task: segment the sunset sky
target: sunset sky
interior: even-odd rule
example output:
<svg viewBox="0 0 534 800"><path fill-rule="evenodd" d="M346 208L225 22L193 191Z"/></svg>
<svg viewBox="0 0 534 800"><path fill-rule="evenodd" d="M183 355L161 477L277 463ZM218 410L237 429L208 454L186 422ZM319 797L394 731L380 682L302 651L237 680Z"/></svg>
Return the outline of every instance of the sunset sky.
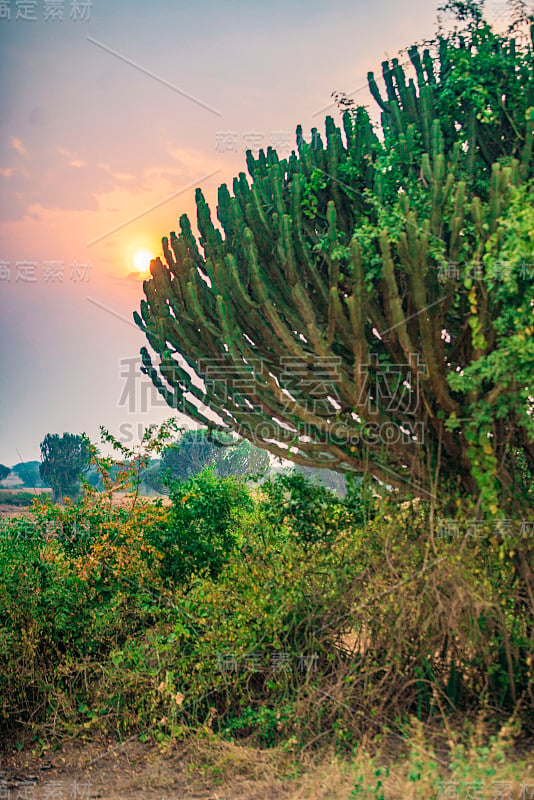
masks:
<svg viewBox="0 0 534 800"><path fill-rule="evenodd" d="M91 3L11 0L0 3L1 126L0 159L1 204L0 242L1 397L0 464L40 458L39 445L46 433L86 432L95 440L101 423L126 441L139 427L172 416L141 376L132 379L144 337L131 321L142 297L141 277L133 261L140 249L159 255L161 238L177 227L180 213L194 214L194 188L200 185L213 208L217 187L244 169L244 150L274 143L283 156L294 147L296 124L323 129L325 114L338 112L329 105L333 89L350 93L362 104L372 104L366 85L367 70L379 71L381 61L407 45L434 36L437 1L361 0L273 0L269 3L201 0L194 3L166 0L95 0Z"/></svg>

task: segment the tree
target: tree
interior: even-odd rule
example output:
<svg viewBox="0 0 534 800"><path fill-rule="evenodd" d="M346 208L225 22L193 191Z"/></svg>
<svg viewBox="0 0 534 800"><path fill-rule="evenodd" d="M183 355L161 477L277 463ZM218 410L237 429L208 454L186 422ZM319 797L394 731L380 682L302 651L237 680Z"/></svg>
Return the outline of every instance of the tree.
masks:
<svg viewBox="0 0 534 800"><path fill-rule="evenodd" d="M10 474L11 470L11 469L6 466L2 464L0 464L0 481L2 481Z"/></svg>
<svg viewBox="0 0 534 800"><path fill-rule="evenodd" d="M297 466L296 468L306 479L318 481L321 485L343 497L346 493L345 476L341 473L330 470L323 470L309 467Z"/></svg>
<svg viewBox="0 0 534 800"><path fill-rule="evenodd" d="M89 466L90 460L90 449L85 437L68 433L64 433L62 437L57 434L47 434L41 444L41 464L39 470L41 478L53 489L53 498L55 502L62 502L66 496L73 498L79 493L79 479Z"/></svg>
<svg viewBox="0 0 534 800"><path fill-rule="evenodd" d="M240 541L239 522L244 512L252 510L253 506L249 488L242 482L233 477L217 478L212 468L207 468L183 481L174 481L171 486L170 495L172 506L168 525L160 526L149 533L148 542L153 545L162 553L161 572L165 578L187 584L193 574L205 570L211 578L216 578L220 573L230 554Z"/></svg>
<svg viewBox="0 0 534 800"><path fill-rule="evenodd" d="M204 469L215 464L215 447L208 439L205 430L187 430L177 442L166 449L162 455L162 471L170 471L172 476L184 480L197 474Z"/></svg>
<svg viewBox="0 0 534 800"><path fill-rule="evenodd" d="M348 108L343 115L343 133L330 116L326 120L326 144L316 128L308 142L297 127L297 152L282 160L272 148L246 157L250 180L242 172L233 183L233 197L224 183L219 189L216 227L200 189L196 194L199 242L185 214L180 219L180 232L162 240L165 263L155 258L136 320L160 362L155 364L146 347L142 351L144 369L169 405L216 431L231 431L281 457L303 465L371 475L386 484L424 497L435 496L438 479L450 489L472 497L489 514L497 513L499 493L522 503L525 489L518 476L518 453L534 475L534 355L532 214L534 111L533 26L528 37L518 23L504 35L494 32L481 13L481 2L448 2L442 10L454 13L456 28L439 34L422 52L415 46L408 50L414 76L410 77L395 58L382 64L385 94L369 72L369 88L381 111L381 124L375 130L364 107Z"/></svg>
<svg viewBox="0 0 534 800"><path fill-rule="evenodd" d="M163 452L160 464L151 466L142 478L149 487L159 492L165 491L165 478L168 476L185 481L209 467L213 468L215 475L220 478L229 477L243 477L261 472L269 466L268 454L244 440L240 442L233 437L223 445L221 442L215 443L210 439L206 430L187 430L176 443L166 448Z"/></svg>
<svg viewBox="0 0 534 800"><path fill-rule="evenodd" d="M269 457L267 452L250 444L247 440L238 441L234 440L232 444L230 442L215 444L215 467L216 473L220 478L229 477L244 477L248 475L257 475L265 472L269 467Z"/></svg>
<svg viewBox="0 0 534 800"><path fill-rule="evenodd" d="M342 531L363 523L364 519L360 488L342 499L332 490L319 483L314 475L304 475L298 467L289 472L279 474L262 485L262 511L268 521L278 530L287 525L306 548L315 543L331 540Z"/></svg>

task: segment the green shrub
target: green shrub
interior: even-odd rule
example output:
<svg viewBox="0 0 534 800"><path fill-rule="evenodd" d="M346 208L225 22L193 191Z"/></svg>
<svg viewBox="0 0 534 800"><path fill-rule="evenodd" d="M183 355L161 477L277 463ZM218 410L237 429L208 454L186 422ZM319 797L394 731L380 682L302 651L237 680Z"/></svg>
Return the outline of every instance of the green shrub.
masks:
<svg viewBox="0 0 534 800"><path fill-rule="evenodd" d="M257 708L245 707L239 716L230 718L227 722L224 731L224 735L240 738L246 736L254 735L261 745L271 747L275 745L280 738L280 733L292 717L294 710L291 705L285 705L281 708L270 708L263 706Z"/></svg>
<svg viewBox="0 0 534 800"><path fill-rule="evenodd" d="M174 737L199 724L233 737L250 737L267 746L281 742L334 742L338 751L349 750L364 736L388 728L400 737L412 718L432 725L487 714L498 723L514 714L526 733L534 729L532 710L526 699L532 696L532 607L528 581L534 543L531 532L502 542L489 531L451 541L431 536L428 510L423 503L394 507L394 498L384 498L375 519L364 526L346 525L347 507L335 504L328 541L316 540L281 531L267 519L286 514L275 494L270 503L262 489L256 496L234 479L218 479L210 471L173 487L172 507L138 501L128 508L118 508L103 494L88 492L82 502L61 507L37 501L32 520L19 519L2 525L0 543L0 721L7 730L21 723L61 739L81 727L89 732L114 731L120 736L148 730L153 736ZM85 524L91 534L78 544L78 525ZM292 506L291 526L297 522L298 506ZM301 503L314 497L300 494Z"/></svg>
<svg viewBox="0 0 534 800"><path fill-rule="evenodd" d="M282 474L262 484L262 489L265 499L262 509L267 520L274 526L286 526L305 547L321 542L330 542L343 530L363 523L363 507L359 484L350 485L346 497L342 499L332 491L297 471L293 471L288 474Z"/></svg>
<svg viewBox="0 0 534 800"><path fill-rule="evenodd" d="M252 509L252 500L250 491L246 484L235 478L217 478L213 470L206 469L184 482L176 481L170 483L170 498L172 502L169 524L148 536L148 541L162 553L161 573L163 578L182 584L187 583L194 574L205 570L212 579L219 575L230 554L239 541L239 522L245 511Z"/></svg>

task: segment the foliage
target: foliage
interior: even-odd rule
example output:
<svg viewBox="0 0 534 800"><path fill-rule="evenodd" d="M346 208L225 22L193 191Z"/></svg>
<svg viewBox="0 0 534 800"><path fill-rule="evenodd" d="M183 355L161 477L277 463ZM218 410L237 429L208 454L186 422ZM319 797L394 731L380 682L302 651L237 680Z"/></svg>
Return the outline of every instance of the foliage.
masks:
<svg viewBox="0 0 534 800"><path fill-rule="evenodd" d="M123 443L118 440L105 428L100 426L102 442L110 445L115 453L121 455L120 460L113 457L103 458L95 445L89 444L91 454L92 472L90 486L96 489L103 489L111 501L114 492L134 490L134 506L140 493L141 485L148 469L154 461L153 455L160 455L168 446L173 435L182 430L174 418L170 418L159 426L153 424L146 427L140 442L133 448L129 448Z"/></svg>
<svg viewBox="0 0 534 800"><path fill-rule="evenodd" d="M311 467L296 465L295 468L308 478L312 478L327 488L335 492L340 496L344 496L347 490L346 476L342 473L336 472L332 470L323 470Z"/></svg>
<svg viewBox="0 0 534 800"><path fill-rule="evenodd" d="M309 142L297 128L298 153L281 160L273 149L246 157L250 182L243 173L233 182L233 197L225 184L219 190L216 228L201 192L197 190L198 243L186 215L180 218L181 233L162 240L165 262L154 260L137 321L160 360L157 366L143 348L143 367L167 402L206 426L233 431L271 452L299 464L369 474L405 493L440 502L432 488L439 478L443 500L460 495L466 508L478 508L489 517L507 514L496 502L520 509L527 498L516 479L515 454L521 451L532 475L534 467L531 403L534 244L531 238L534 117L534 61L528 20L518 18L509 32L496 33L484 19L480 2L449 2L441 9L455 21L423 49L408 49L413 78L395 59L383 63L384 93L370 72L369 87L382 115L377 131L363 106L345 109L342 131L327 117L325 144L315 128ZM205 402L218 417L217 426L205 414ZM179 365L179 355L196 374L196 378Z"/></svg>
<svg viewBox="0 0 534 800"><path fill-rule="evenodd" d="M386 100L369 80L383 111L381 136L375 135L362 108L346 111L345 140L329 121L326 149L315 132L312 145L299 138L299 155L280 163L273 152L249 159L252 189L243 177L234 186L235 197L221 189L219 210L224 237L209 223L207 207L199 197L200 256L187 220L166 251L169 271L154 263L142 313L150 344L160 353L169 342L179 353L191 347L188 364L218 355L235 368L235 385L227 377L213 381L214 406L227 427L307 466L322 462L325 452L335 456L326 463L349 473L345 498L294 472L254 488L213 468L170 482L170 505L139 497L143 476L177 433L176 420L148 428L139 446L129 449L102 428L102 439L120 458L106 457L83 439L102 491L83 480L81 498L58 505L48 499L34 498L31 517L0 522L0 730L13 742L24 729L46 743L110 733L171 743L190 732L306 752L325 743L338 753L358 756L363 742L377 741L383 756L359 762L351 796L388 797L392 751L404 752L401 795L425 798L444 793L443 763L462 791L475 791L501 768L514 739L531 743L534 732L534 511L528 506L532 497L532 287L520 266L532 258L532 66L527 43L513 45L488 27L474 2L450 2L460 29L441 36L423 56L409 51L418 82L407 84L398 64L385 70ZM426 369L419 375L426 450L422 456L411 440L398 450L381 440L361 451L352 393L362 375L355 367L375 353L371 372L379 421L401 419L406 409L388 407L387 394L377 376L417 377L423 355ZM198 401L201 391L180 372L170 350L164 349L160 375L145 354L145 366L172 406L181 380ZM349 410L331 408L324 367L333 354L339 367L339 396L346 392ZM401 501L391 487L431 479L432 497ZM305 390L296 400L295 373L276 360L303 356ZM460 278L440 282L434 268L443 260L462 262ZM462 485L460 498L443 517L436 502L436 493L449 499L455 480ZM285 418L293 427L286 450L271 436L273 423L281 441ZM253 368L253 389L244 389L243 367ZM482 263L482 279L468 274L474 257ZM332 420L342 421L351 436L345 443ZM522 511L504 518L508 497ZM442 729L435 750L428 735ZM356 480L359 470L381 480ZM319 356L320 381L312 357Z"/></svg>
<svg viewBox="0 0 534 800"><path fill-rule="evenodd" d="M233 437L226 437L225 441L214 441L206 430L188 430L183 432L179 440L165 449L162 454L161 463L152 465L143 473L143 482L150 488L161 493L167 491L168 478L176 478L186 480L208 467L212 467L218 477L242 477L262 472L269 464L268 454L253 446L247 440L237 440Z"/></svg>
<svg viewBox="0 0 534 800"><path fill-rule="evenodd" d="M78 494L79 488L79 478L89 466L90 455L87 442L84 437L65 432L61 438L58 434L47 434L41 444L41 464L39 468L40 475L44 482L53 489L54 499L61 502L68 495L72 498Z"/></svg>
<svg viewBox="0 0 534 800"><path fill-rule="evenodd" d="M26 488L44 488L45 484L41 478L40 473L40 461L31 461L29 462L22 462L13 466L11 472L17 476L21 481L21 485Z"/></svg>
<svg viewBox="0 0 534 800"><path fill-rule="evenodd" d="M519 797L524 796L527 785L524 779L526 772L520 765L513 763L513 752L517 731L512 724L505 724L495 733L489 732L486 720L479 718L475 724L469 724L461 731L448 729L448 757L445 763L438 739L433 741L430 732L415 719L406 734L405 755L393 761L388 755L388 748L391 738L386 734L373 757L359 750L355 757L356 765L355 784L350 798L381 798L408 797L418 800L451 796L456 798L489 797L515 796L515 788Z"/></svg>
<svg viewBox="0 0 534 800"><path fill-rule="evenodd" d="M0 481L4 480L10 473L11 469L6 466L2 464L0 464Z"/></svg>
<svg viewBox="0 0 534 800"><path fill-rule="evenodd" d="M229 555L239 542L239 519L252 505L250 492L246 485L234 478L217 478L213 470L208 469L194 475L184 482L176 481L170 484L170 498L173 505L170 513L169 524L164 530L158 531L156 538L149 537L149 541L163 554L161 569L163 577L184 584L189 582L193 575L204 570L213 578L219 575Z"/></svg>
<svg viewBox="0 0 534 800"><path fill-rule="evenodd" d="M171 476L185 481L192 476L197 474L207 467L212 466L215 461L215 446L208 440L206 430L190 430L184 432L179 441L169 447L162 453L162 470L170 470Z"/></svg>
<svg viewBox="0 0 534 800"><path fill-rule="evenodd" d="M527 735L534 732L532 655L532 524L498 532L485 522L470 536L471 520L458 516L454 538L438 536L427 504L415 501L400 508L392 496L371 497L375 505L364 524L357 524L361 495L351 486L345 501L298 475L282 477L254 492L235 478L220 479L209 470L171 487L172 507L141 499L137 492L144 461L163 448L175 425L170 423L162 432L149 431L142 447L131 450L116 442L125 463L114 484L108 478L114 462L93 448L93 463L101 471L106 491L98 492L85 483L81 500L61 506L35 498L32 516L0 524L0 725L8 732L24 724L44 738L61 738L79 732L114 731L120 738L139 731L157 738L179 738L191 727L206 726L226 737L249 737L261 744L331 742L341 751L349 751L376 727L402 738L414 718L422 724L452 726L457 714L466 721L486 712L498 727L511 716Z"/></svg>
<svg viewBox="0 0 534 800"><path fill-rule="evenodd" d="M534 442L534 402L532 379L534 372L534 299L526 287L534 276L534 206L531 201L534 185L529 183L511 191L510 207L500 229L488 240L483 257L488 297L481 299L485 306L484 315L490 311L493 321L493 348L480 354L479 358L459 372L451 372L448 377L449 384L455 391L464 393L469 400L465 406L465 414L469 421L464 423L465 437L470 446L468 453L485 505L497 510L497 488L494 480L499 453L507 454L506 436L502 435L502 446L496 451L492 440L498 430L503 435L506 417L512 413L530 441ZM528 468L525 482L518 473L516 458L507 458L507 472L503 475L508 491L514 494L519 508L532 490L534 482L533 465L523 450L515 448L518 457ZM471 320L477 322L472 331L481 332L478 314L477 290L472 280L466 280L473 313ZM448 427L457 425L454 414Z"/></svg>
<svg viewBox="0 0 534 800"><path fill-rule="evenodd" d="M266 519L275 527L288 526L290 530L306 548L314 543L331 541L342 531L354 525L360 525L363 521L362 509L350 493L346 500L342 500L330 490L322 486L312 479L295 470L291 473L279 475L262 484L262 493L265 497L263 508Z"/></svg>
<svg viewBox="0 0 534 800"><path fill-rule="evenodd" d="M216 446L218 453L216 461L216 474L220 477L243 477L247 476L256 478L267 470L269 466L269 458L268 453L253 445L248 441L244 439L236 441L234 437L230 437L232 444L225 436Z"/></svg>
<svg viewBox="0 0 534 800"><path fill-rule="evenodd" d="M138 498L139 473L150 453L159 451L177 426L172 420L156 431L154 426L146 430L142 444L130 451L102 428L102 438L120 452L124 459L122 465L100 455L95 445L86 444L106 490L99 493L85 481L80 500L58 505L41 496L33 500L32 519L17 518L1 523L0 536L0 714L3 720L25 718L26 710L44 719L57 708L55 698L61 695L64 711L69 705L69 692L78 693L75 677L73 687L63 690L69 675L81 676L87 665L105 659L131 636L146 630L157 616L161 600L155 590L160 556L146 541L156 529L166 524L168 511L159 503L145 503ZM82 701L74 703L70 713L85 715ZM111 480L110 472L116 473L116 481Z"/></svg>

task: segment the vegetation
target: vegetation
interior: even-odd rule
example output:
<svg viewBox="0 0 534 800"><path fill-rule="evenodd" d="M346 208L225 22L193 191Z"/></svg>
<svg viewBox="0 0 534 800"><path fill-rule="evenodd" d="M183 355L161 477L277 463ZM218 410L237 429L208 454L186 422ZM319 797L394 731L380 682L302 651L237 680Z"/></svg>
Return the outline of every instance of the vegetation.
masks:
<svg viewBox="0 0 534 800"><path fill-rule="evenodd" d="M346 476L342 473L331 470L325 470L297 465L293 467L307 477L313 480L343 496L347 489Z"/></svg>
<svg viewBox="0 0 534 800"><path fill-rule="evenodd" d="M197 474L207 467L211 467L217 476L222 477L255 475L264 471L269 465L269 458L266 452L255 447L245 440L240 441L231 437L224 442L214 442L206 430L185 430L175 443L163 449L161 461L151 464L143 474L143 482L148 488L161 493L167 491L168 478L178 478L183 481Z"/></svg>
<svg viewBox="0 0 534 800"><path fill-rule="evenodd" d="M32 500L31 514L0 522L0 737L23 744L29 736L37 753L70 738L137 737L169 749L183 740L214 743L222 754L242 744L260 754L276 752L297 772L306 759L326 751L346 767L351 798L446 797L452 780L462 797L496 795L507 796L514 756L531 763L534 728L534 348L533 255L534 20L527 39L520 10L512 31L497 35L484 20L480 3L450 0L442 10L454 13L455 27L422 50L408 50L416 78L408 78L396 59L383 65L384 95L370 74L370 88L383 113L376 131L365 110L344 99L343 133L327 119L325 145L315 130L309 143L298 130L298 152L282 162L273 150L248 159L251 183L243 176L219 192L220 233L198 193L199 246L184 216L180 234L163 240L166 263L153 261L138 321L161 363L155 367L145 348L144 367L167 401L209 428L185 433L174 420L147 428L138 448L130 449L102 428L102 439L116 454L106 458L84 436L46 436L41 473L61 505L42 495ZM268 452L295 461L297 469L259 480ZM317 481L319 467L333 468L344 480L337 493ZM168 488L169 497L149 500L141 495L142 484ZM204 401L219 417L217 424L200 409ZM229 434L244 440L227 448ZM401 431L402 443L383 432Z"/></svg>
<svg viewBox="0 0 534 800"><path fill-rule="evenodd" d="M170 743L202 728L225 740L244 741L263 747L313 748L318 741L349 757L361 741L403 741L440 727L446 734L438 746L453 770L461 747L483 719L485 743L508 747L534 733L532 656L534 607L529 575L520 565L532 563L534 524L502 532L485 523L470 533L471 521L458 515L455 532L444 536L434 527L428 503L413 501L400 508L390 492L366 494L360 484L351 487L344 500L297 474L279 477L255 490L235 478L217 478L210 469L171 486L170 507L140 498L137 490L144 457L163 448L174 427L170 422L165 430L147 433L142 451L130 452L114 441L127 463L116 484L108 482L112 462L91 449L107 491L98 492L85 482L81 499L60 506L40 497L33 501L33 517L2 522L0 542L0 728L12 739L28 730L40 747L82 731L88 737L110 732L121 738L133 735ZM420 769L422 786L444 780L438 761L431 769L426 762ZM121 505L113 502L114 491L129 486L131 490Z"/></svg>
<svg viewBox="0 0 534 800"><path fill-rule="evenodd" d="M233 196L225 185L220 186L217 214L223 232L213 223L202 193L197 189L198 244L186 215L180 218L180 232L162 240L165 262L153 260L140 313L134 316L160 362L154 364L146 347L142 352L145 369L167 402L204 425L213 426L204 404L218 415L219 426L300 464L370 474L388 484L428 499L438 480L447 493L470 497L490 516L498 513L498 503L521 507L524 490L517 459L527 462L530 479L534 470L534 424L532 399L534 286L529 270L534 260L533 215L534 58L528 25L500 35L484 20L479 2L448 2L443 10L455 12L457 27L422 49L408 49L414 77L409 76L395 59L383 63L383 91L370 72L370 89L381 110L381 125L375 130L364 107L346 109L342 131L327 117L325 142L315 128L309 142L297 128L298 153L281 160L273 149L246 157L251 181L242 172L233 184Z"/></svg>
<svg viewBox="0 0 534 800"><path fill-rule="evenodd" d="M45 484L41 478L39 469L40 465L40 461L31 461L27 462L20 462L12 467L11 472L19 478L21 482L21 486L25 488L31 488L36 489L45 487Z"/></svg>
<svg viewBox="0 0 534 800"><path fill-rule="evenodd" d="M363 523L365 515L361 483L353 484L342 501L332 491L296 470L289 474L282 474L265 482L262 486L262 493L265 498L261 506L264 516L275 529L288 527L301 543L306 547L317 542L326 542L334 538L339 530Z"/></svg>
<svg viewBox="0 0 534 800"><path fill-rule="evenodd" d="M90 455L88 444L83 437L65 432L61 438L58 434L47 434L41 444L41 456L42 460L39 469L39 473L44 482L53 489L54 500L62 502L66 496L74 497L78 494L80 477L89 465Z"/></svg>
<svg viewBox="0 0 534 800"><path fill-rule="evenodd" d="M30 493L20 491L0 490L0 504L3 504L17 506L30 506L35 496Z"/></svg>
<svg viewBox="0 0 534 800"><path fill-rule="evenodd" d="M10 473L11 469L6 466L2 464L0 464L0 481L4 480Z"/></svg>
<svg viewBox="0 0 534 800"><path fill-rule="evenodd" d="M172 485L170 495L173 505L166 528L156 530L156 537L150 535L147 540L162 554L161 577L186 587L195 574L204 571L214 579L219 575L230 554L240 541L239 522L244 512L252 506L249 490L245 485L234 478L218 479L212 470L206 470L184 482L177 481Z"/></svg>

